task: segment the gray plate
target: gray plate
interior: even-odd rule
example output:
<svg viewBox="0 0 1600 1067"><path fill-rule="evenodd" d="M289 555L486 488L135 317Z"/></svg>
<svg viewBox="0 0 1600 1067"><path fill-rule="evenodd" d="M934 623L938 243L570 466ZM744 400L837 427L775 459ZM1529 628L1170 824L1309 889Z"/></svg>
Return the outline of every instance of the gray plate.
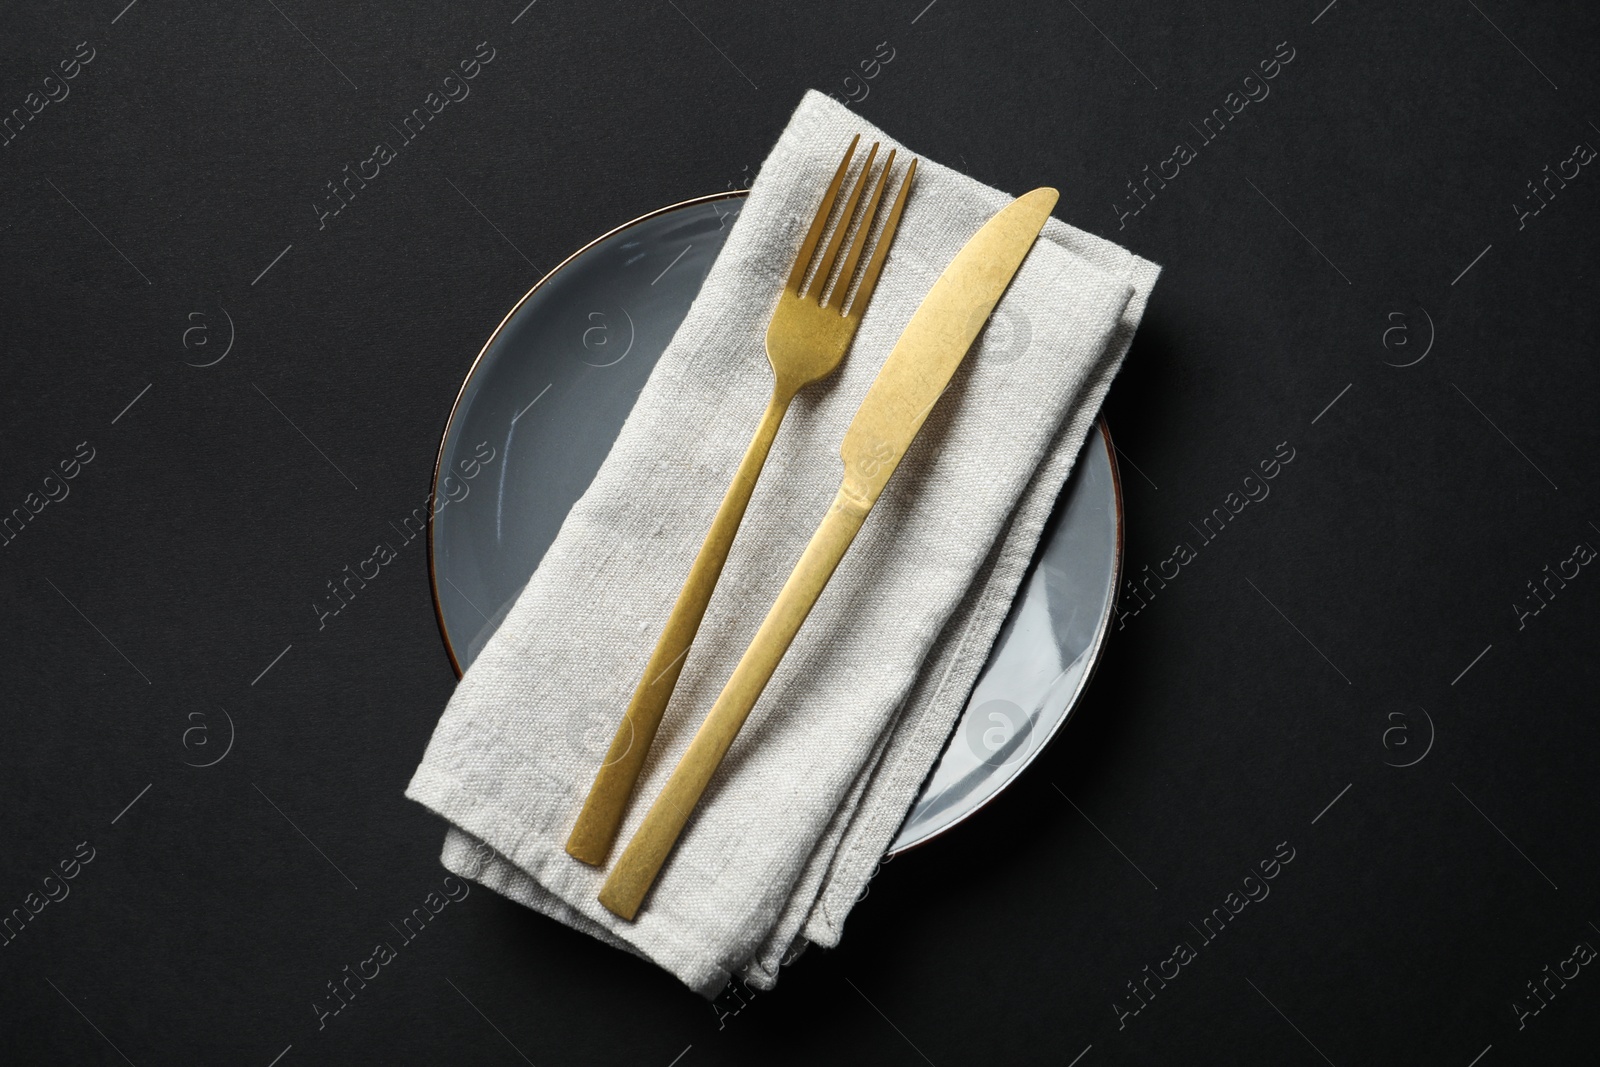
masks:
<svg viewBox="0 0 1600 1067"><path fill-rule="evenodd" d="M607 454L653 367L690 307L743 202L740 192L707 197L663 209L615 229L568 258L525 295L492 335L470 370L447 423L435 476L429 559L437 614L448 654L458 674L468 667L511 606ZM1109 435L1102 422L1089 440L1045 530L1041 545L959 723L889 852L918 845L967 818L1013 781L1065 722L1086 687L1109 630L1122 547L1120 489Z"/></svg>

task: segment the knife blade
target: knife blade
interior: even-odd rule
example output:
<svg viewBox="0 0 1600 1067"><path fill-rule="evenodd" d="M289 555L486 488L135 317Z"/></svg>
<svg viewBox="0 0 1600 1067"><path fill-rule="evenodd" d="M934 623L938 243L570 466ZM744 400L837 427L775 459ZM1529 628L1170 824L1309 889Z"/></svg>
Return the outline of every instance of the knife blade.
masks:
<svg viewBox="0 0 1600 1067"><path fill-rule="evenodd" d="M599 893L599 903L624 920L633 920L720 762L918 432L1033 245L1058 198L1056 190L1041 187L1013 201L982 226L944 270L909 321L864 398L845 435L840 452L846 469L833 503L724 688Z"/></svg>
<svg viewBox="0 0 1600 1067"><path fill-rule="evenodd" d="M911 318L871 386L846 433L840 452L846 468L846 480L871 501L877 498L995 307L1057 201L1057 191L1042 187L1019 197L988 221L960 251L937 280Z"/></svg>

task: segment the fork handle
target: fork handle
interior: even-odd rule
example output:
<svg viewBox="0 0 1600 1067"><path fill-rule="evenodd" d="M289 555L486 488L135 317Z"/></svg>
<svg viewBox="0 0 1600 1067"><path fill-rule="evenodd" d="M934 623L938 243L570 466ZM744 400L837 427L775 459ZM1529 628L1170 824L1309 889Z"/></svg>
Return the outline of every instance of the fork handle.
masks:
<svg viewBox="0 0 1600 1067"><path fill-rule="evenodd" d="M631 922L720 763L864 521L873 501L847 484L840 491L752 641L677 766L603 886L598 897L603 907Z"/></svg>
<svg viewBox="0 0 1600 1067"><path fill-rule="evenodd" d="M601 865L608 855L626 811L629 800L728 555L767 456L795 392L779 381L701 546L586 799L566 846L568 853L587 864Z"/></svg>

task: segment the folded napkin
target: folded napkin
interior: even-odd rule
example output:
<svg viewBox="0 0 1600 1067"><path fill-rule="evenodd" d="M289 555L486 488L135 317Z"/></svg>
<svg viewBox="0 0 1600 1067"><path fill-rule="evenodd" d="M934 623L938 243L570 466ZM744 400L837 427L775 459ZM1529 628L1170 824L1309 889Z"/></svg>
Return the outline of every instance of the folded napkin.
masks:
<svg viewBox="0 0 1600 1067"><path fill-rule="evenodd" d="M900 149L898 170L913 153L826 96L808 92L765 163L691 310L649 378L614 447L506 618L455 690L406 793L451 822L442 859L448 869L603 940L652 960L704 995L713 997L734 974L763 990L807 943L832 946L947 739L1004 618L1049 514L1131 339L1160 268L1052 218L980 338L932 413L744 726L634 923L618 919L595 900L606 873L568 857L563 844L772 387L763 344L772 309L820 196L852 135ZM799 394L778 436L651 752L611 859L621 853L749 642L838 488L842 435L904 325L960 247L1012 197L924 158L878 288L840 371Z"/></svg>

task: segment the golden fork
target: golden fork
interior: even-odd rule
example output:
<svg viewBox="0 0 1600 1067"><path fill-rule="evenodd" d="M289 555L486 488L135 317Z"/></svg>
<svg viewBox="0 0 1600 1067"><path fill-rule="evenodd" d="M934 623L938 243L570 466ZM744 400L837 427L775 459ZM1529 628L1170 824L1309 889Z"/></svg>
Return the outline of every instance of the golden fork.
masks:
<svg viewBox="0 0 1600 1067"><path fill-rule="evenodd" d="M765 346L775 379L771 399L705 538L565 846L570 855L589 864L602 865L614 841L633 790L781 422L798 390L833 373L847 351L869 302L896 231L916 166L916 159L908 167L874 249L851 296L850 287L883 196L896 153L891 149L868 200L831 292L827 284L868 182L879 145L874 143L846 201L837 226L818 257L814 256L859 142L859 134L852 141L828 187L798 253L769 325Z"/></svg>

